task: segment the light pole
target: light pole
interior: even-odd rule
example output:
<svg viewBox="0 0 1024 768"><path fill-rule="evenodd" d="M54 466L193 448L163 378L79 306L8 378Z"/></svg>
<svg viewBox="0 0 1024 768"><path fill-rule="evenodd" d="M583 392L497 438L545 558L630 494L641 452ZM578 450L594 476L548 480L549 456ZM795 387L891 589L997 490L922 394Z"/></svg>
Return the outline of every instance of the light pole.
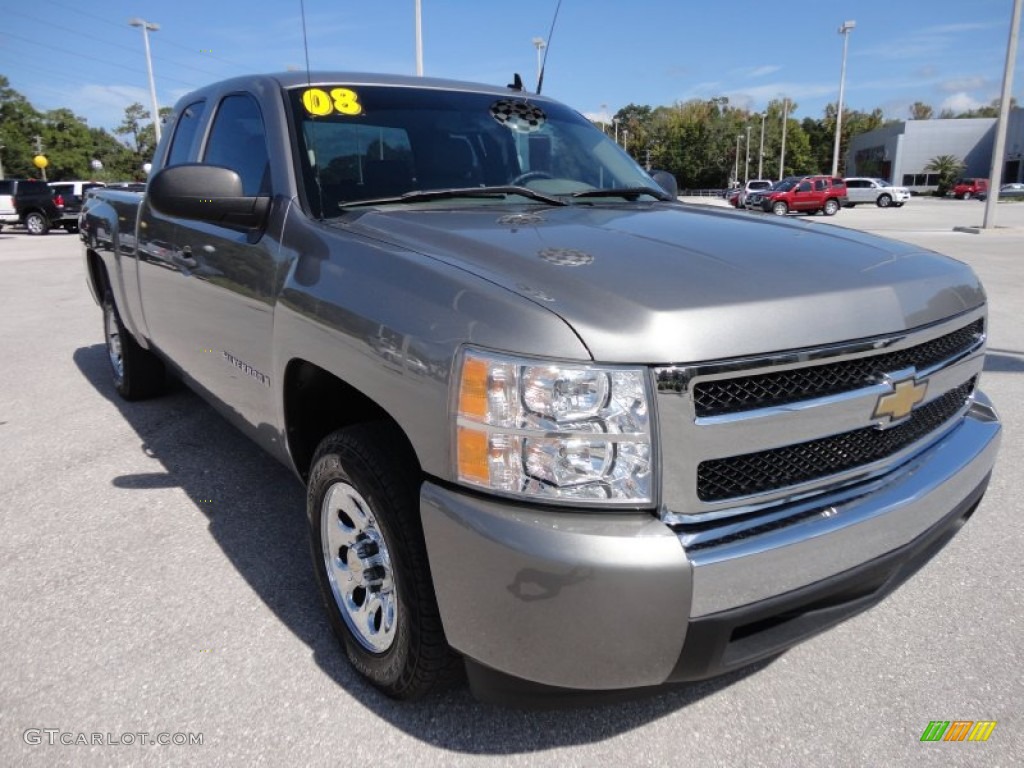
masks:
<svg viewBox="0 0 1024 768"><path fill-rule="evenodd" d="M623 142L622 146L625 151L628 152L628 147L629 129L623 129Z"/></svg>
<svg viewBox="0 0 1024 768"><path fill-rule="evenodd" d="M416 75L422 77L424 73L423 60L422 25L422 15L421 0L415 0L415 42L416 64Z"/></svg>
<svg viewBox="0 0 1024 768"><path fill-rule="evenodd" d="M5 179L4 175L2 163L2 153L6 146L0 143L0 180Z"/></svg>
<svg viewBox="0 0 1024 768"><path fill-rule="evenodd" d="M1001 95L999 116L997 122L995 143L993 151L990 174L990 187L986 200L983 227L989 229L995 226L995 205L998 200L1002 177L1006 136L1008 125L1010 105L1012 100L1012 85L1022 8L1022 0L1014 0Z"/></svg>
<svg viewBox="0 0 1024 768"><path fill-rule="evenodd" d="M615 118L613 117L612 121L614 125L614 135L615 143L618 144L619 142L619 122L620 122L619 118Z"/></svg>
<svg viewBox="0 0 1024 768"><path fill-rule="evenodd" d="M784 179L784 170L785 148L787 128L788 117L787 113L788 109L788 99L783 99L782 124L782 131L780 155L779 180Z"/></svg>
<svg viewBox="0 0 1024 768"><path fill-rule="evenodd" d="M831 175L836 176L838 172L838 166L841 138L841 129L847 56L849 32L855 28L857 22L849 20L844 22L838 30L839 34L843 35L844 40L839 95L836 117L836 125L832 168Z"/></svg>
<svg viewBox="0 0 1024 768"><path fill-rule="evenodd" d="M745 130L746 134L746 154L744 178L745 185L749 180L750 150L750 137L751 127L748 125Z"/></svg>
<svg viewBox="0 0 1024 768"><path fill-rule="evenodd" d="M148 31L159 31L159 24L148 22L140 18L136 17L129 20L129 24L134 27L142 27L145 50L150 92L152 104L152 116L155 134L155 139L158 144L161 136L159 112L148 37Z"/></svg>
<svg viewBox="0 0 1024 768"><path fill-rule="evenodd" d="M733 179L738 187L738 162L740 147L741 135L737 135L736 140L736 147L734 163L734 170Z"/></svg>
<svg viewBox="0 0 1024 768"><path fill-rule="evenodd" d="M758 174L758 179L763 179L763 164L764 150L765 128L765 122L767 115L767 109L761 116L761 129L759 155Z"/></svg>
<svg viewBox="0 0 1024 768"><path fill-rule="evenodd" d="M540 79L543 63L543 51L547 46L547 44L543 38L539 37L533 37L532 42L536 48L537 54L537 72L538 84L540 83Z"/></svg>

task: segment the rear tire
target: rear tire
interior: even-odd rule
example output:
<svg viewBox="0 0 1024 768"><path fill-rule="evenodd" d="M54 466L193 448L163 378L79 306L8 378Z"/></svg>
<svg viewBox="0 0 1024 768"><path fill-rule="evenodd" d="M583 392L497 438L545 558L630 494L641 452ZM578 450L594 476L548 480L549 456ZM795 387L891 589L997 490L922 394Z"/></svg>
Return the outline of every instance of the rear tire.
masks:
<svg viewBox="0 0 1024 768"><path fill-rule="evenodd" d="M49 222L43 214L39 212L34 211L27 214L24 220L24 224L29 233L33 235L43 235L47 234L50 228Z"/></svg>
<svg viewBox="0 0 1024 768"><path fill-rule="evenodd" d="M108 357L111 367L114 386L120 396L128 401L145 399L159 394L163 388L165 377L165 369L162 361L153 354L139 345L123 325L109 287L106 287L103 301L104 335Z"/></svg>
<svg viewBox="0 0 1024 768"><path fill-rule="evenodd" d="M779 201L773 204L771 208L772 213L779 216L785 216L789 210L788 206L785 202Z"/></svg>
<svg viewBox="0 0 1024 768"><path fill-rule="evenodd" d="M444 634L430 572L419 512L419 479L417 461L396 426L386 423L359 424L332 433L321 442L313 459L307 495L307 507L314 570L331 626L354 669L389 697L406 700L419 698L434 689L461 677L461 658L450 649Z"/></svg>
<svg viewBox="0 0 1024 768"><path fill-rule="evenodd" d="M78 232L78 226L74 224L65 224L63 228L64 228L67 233L73 234Z"/></svg>
<svg viewBox="0 0 1024 768"><path fill-rule="evenodd" d="M822 209L825 216L834 216L838 212L840 207L838 201L834 199L830 199L825 202L824 208Z"/></svg>

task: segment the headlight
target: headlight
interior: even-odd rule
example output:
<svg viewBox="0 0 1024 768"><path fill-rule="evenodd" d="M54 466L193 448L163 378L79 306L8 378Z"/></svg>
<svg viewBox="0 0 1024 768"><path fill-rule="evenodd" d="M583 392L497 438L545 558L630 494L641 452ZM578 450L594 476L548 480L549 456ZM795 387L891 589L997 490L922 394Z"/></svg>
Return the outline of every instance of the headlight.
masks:
<svg viewBox="0 0 1024 768"><path fill-rule="evenodd" d="M598 504L649 504L652 500L652 455L646 370L639 368L620 368L550 362L504 356L476 350L465 350L457 373L455 462L458 481L506 495Z"/></svg>

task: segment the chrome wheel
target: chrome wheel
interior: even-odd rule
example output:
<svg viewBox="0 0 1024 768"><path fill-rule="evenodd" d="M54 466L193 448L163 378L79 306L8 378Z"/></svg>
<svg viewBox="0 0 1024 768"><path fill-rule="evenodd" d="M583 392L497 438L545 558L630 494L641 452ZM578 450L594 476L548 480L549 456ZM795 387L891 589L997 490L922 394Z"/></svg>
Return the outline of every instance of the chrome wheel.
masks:
<svg viewBox="0 0 1024 768"><path fill-rule="evenodd" d="M46 223L44 217L37 213L29 213L25 219L25 226L29 233L35 235L45 234L46 230Z"/></svg>
<svg viewBox="0 0 1024 768"><path fill-rule="evenodd" d="M889 207L892 202L892 197L887 194L882 194L877 200L877 205L882 208Z"/></svg>
<svg viewBox="0 0 1024 768"><path fill-rule="evenodd" d="M345 482L335 482L326 493L321 512L321 545L326 571L334 599L349 630L365 649L373 653L385 653L393 643L398 620L398 604L389 549L375 515L369 504L353 486Z"/></svg>
<svg viewBox="0 0 1024 768"><path fill-rule="evenodd" d="M122 343L116 316L112 307L105 307L105 331L107 351L112 366L117 379L123 379L124 373L124 367Z"/></svg>
<svg viewBox="0 0 1024 768"><path fill-rule="evenodd" d="M777 202L773 205L772 210L775 215L783 216L788 213L788 207L786 203L782 202Z"/></svg>

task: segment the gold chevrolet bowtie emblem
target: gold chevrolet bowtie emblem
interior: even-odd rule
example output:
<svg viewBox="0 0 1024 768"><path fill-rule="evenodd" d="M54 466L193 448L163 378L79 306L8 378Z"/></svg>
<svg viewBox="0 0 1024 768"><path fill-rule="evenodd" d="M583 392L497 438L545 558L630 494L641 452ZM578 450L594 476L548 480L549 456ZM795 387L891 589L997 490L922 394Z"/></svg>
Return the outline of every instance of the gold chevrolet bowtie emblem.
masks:
<svg viewBox="0 0 1024 768"><path fill-rule="evenodd" d="M914 407L924 399L928 385L927 380L919 382L909 378L894 385L894 391L879 397L874 411L873 418L889 417L890 421L897 421L909 415Z"/></svg>

